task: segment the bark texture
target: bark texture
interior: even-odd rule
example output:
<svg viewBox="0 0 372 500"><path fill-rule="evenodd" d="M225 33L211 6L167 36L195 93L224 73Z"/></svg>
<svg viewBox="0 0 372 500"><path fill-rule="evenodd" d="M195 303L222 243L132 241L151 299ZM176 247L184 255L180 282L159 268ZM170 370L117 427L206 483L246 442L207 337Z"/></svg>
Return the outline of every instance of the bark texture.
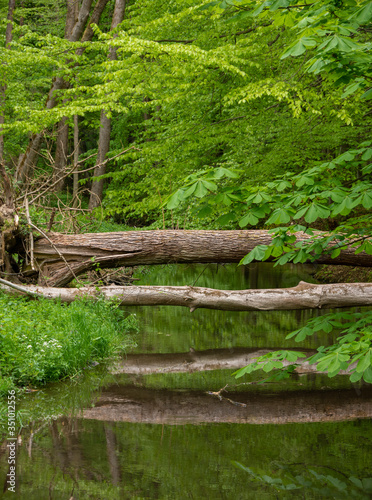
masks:
<svg viewBox="0 0 372 500"><path fill-rule="evenodd" d="M288 392L281 394L265 394L234 392L222 393L221 399L210 393L195 391L179 391L155 390L139 387L114 385L104 390L93 408L82 411L82 418L105 421L182 425L188 423L195 424L217 422L227 422L257 424L284 424L292 422L329 422L351 420L372 417L372 391L370 387L362 388L359 397L354 390L304 391Z"/></svg>
<svg viewBox="0 0 372 500"><path fill-rule="evenodd" d="M238 230L234 231L192 230L188 231L178 230L157 230L153 231L136 231L105 233L92 233L76 235L49 234L49 240L44 238L37 241L35 245L35 258L40 269L40 283L46 283L46 277L49 286L63 286L70 282L73 278L93 268L98 264L103 268L111 268L123 266L176 263L219 263L238 262L256 246L262 244L270 244L272 240L271 234L264 230ZM350 248L341 251L338 257L333 259L328 255L322 255L317 262L328 264L361 266L372 267L372 256L362 252L358 256L354 254L355 249ZM297 242L309 239L309 235L302 233L297 233ZM61 253L69 265L69 268L61 258Z"/></svg>
<svg viewBox="0 0 372 500"><path fill-rule="evenodd" d="M103 296L108 299L115 298L120 300L121 305L152 306L168 305L189 307L191 313L198 308L203 308L232 311L287 310L300 310L304 309L367 306L372 305L372 283L356 283L317 285L301 282L296 287L288 288L236 290L219 290L207 288L184 286L105 286L98 289L94 287L86 287L77 289L30 286L23 287L28 293L45 297L51 299L59 299L64 302L72 302L77 298L86 296L96 299ZM22 293L16 290L12 293Z"/></svg>

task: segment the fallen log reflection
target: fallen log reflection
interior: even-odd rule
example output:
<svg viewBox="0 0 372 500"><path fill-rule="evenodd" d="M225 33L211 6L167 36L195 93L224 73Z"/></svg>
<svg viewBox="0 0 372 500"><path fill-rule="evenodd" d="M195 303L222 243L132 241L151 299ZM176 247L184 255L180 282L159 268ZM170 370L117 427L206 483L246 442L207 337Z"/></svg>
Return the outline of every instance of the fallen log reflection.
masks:
<svg viewBox="0 0 372 500"><path fill-rule="evenodd" d="M256 358L272 351L267 349L230 348L232 349L213 349L202 351L196 351L191 348L189 352L179 353L169 353L131 354L121 360L111 369L111 373L116 374L122 373L133 374L137 374L195 372L202 371L226 369L232 369L236 370L254 362ZM312 373L316 372L316 365L310 365L307 361L297 360L302 365L297 368L297 373ZM316 352L302 349L301 351L306 352L310 356ZM284 361L282 364L286 366L293 363Z"/></svg>
<svg viewBox="0 0 372 500"><path fill-rule="evenodd" d="M95 407L83 410L82 418L104 421L114 421L159 424L180 424L223 423L277 424L339 421L372 418L372 386L356 390L299 391L268 395L254 393L228 392L225 398L214 397L213 394L197 391L181 391L155 390L131 386L113 385L106 389L101 395Z"/></svg>

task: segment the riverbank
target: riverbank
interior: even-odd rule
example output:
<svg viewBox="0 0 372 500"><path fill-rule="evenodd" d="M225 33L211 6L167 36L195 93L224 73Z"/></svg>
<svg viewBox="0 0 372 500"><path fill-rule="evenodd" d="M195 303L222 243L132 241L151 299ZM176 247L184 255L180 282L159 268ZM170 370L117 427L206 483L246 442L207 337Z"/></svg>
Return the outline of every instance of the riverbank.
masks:
<svg viewBox="0 0 372 500"><path fill-rule="evenodd" d="M57 301L40 300L32 300L28 298L12 298L0 292L0 333L1 337L0 352L0 397L4 397L12 389L20 393L45 384L74 376L86 368L123 353L135 344L133 333L137 331L137 322L135 316L126 314L120 308L116 302L101 300L95 303L84 300L77 301L70 305L63 304ZM0 421L2 413L3 408L0 408Z"/></svg>

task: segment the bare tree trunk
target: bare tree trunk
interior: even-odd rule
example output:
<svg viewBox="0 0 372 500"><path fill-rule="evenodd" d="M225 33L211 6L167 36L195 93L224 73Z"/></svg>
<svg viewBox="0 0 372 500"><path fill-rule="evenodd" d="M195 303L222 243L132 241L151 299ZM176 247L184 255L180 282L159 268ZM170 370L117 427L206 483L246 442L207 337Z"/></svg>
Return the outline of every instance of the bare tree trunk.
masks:
<svg viewBox="0 0 372 500"><path fill-rule="evenodd" d="M94 177L98 177L104 175L106 172L106 165L105 160L110 146L111 124L111 119L107 117L106 113L102 109L100 120L100 127L98 149L96 163L96 167L94 170ZM103 186L103 179L98 179L100 180L93 181L89 204L89 208L93 209L100 205L102 200ZM112 20L111 31L115 29L124 19L126 0L115 0L115 7ZM117 59L117 52L115 48L111 47L109 51L108 59L112 61Z"/></svg>
<svg viewBox="0 0 372 500"><path fill-rule="evenodd" d="M56 183L54 187L54 191L58 192L62 190L64 185L65 179L64 175L65 173L67 162L68 137L69 133L69 128L66 117L63 117L58 124L57 133L57 140L55 158L53 172L53 184Z"/></svg>
<svg viewBox="0 0 372 500"><path fill-rule="evenodd" d="M361 389L361 396L357 395L354 389L350 390L291 391L278 394L260 394L249 392L221 392L219 398L217 393L209 393L198 391L182 391L156 390L132 386L119 386L115 385L104 389L94 407L85 409L82 413L82 418L110 422L126 422L182 425L186 423L191 424L226 422L257 424L276 424L314 422L341 421L372 417L372 388L366 387Z"/></svg>
<svg viewBox="0 0 372 500"><path fill-rule="evenodd" d="M79 153L79 124L78 115L74 115L74 162L73 185L73 204L74 209L78 204L78 199L79 177L78 169Z"/></svg>
<svg viewBox="0 0 372 500"><path fill-rule="evenodd" d="M33 286L23 287L26 292L51 299L59 299L63 302L72 302L79 297L86 296L98 300L102 295L107 299L115 298L120 301L120 305L150 306L159 305L176 306L183 306L189 308L191 313L198 308L203 308L232 311L287 310L336 308L372 305L372 283L349 283L318 285L301 282L296 287L269 289L224 290L187 286L108 286L99 287L69 288L57 288ZM4 289L12 293L21 294L18 290L14 290Z"/></svg>
<svg viewBox="0 0 372 500"><path fill-rule="evenodd" d="M35 243L34 255L43 276L48 277L49 286L64 286L77 276L91 269L98 264L103 268L113 268L123 266L176 263L219 263L238 262L258 245L270 245L273 237L267 230L256 230L217 231L209 230L156 230L154 231L136 231L71 235L49 234L49 239L43 238ZM372 256L362 252L355 256L353 247L341 251L339 256L333 260L329 254L323 254L316 262L328 264L372 267ZM297 241L302 241L310 239L306 233L296 233ZM327 233L316 232L320 236Z"/></svg>

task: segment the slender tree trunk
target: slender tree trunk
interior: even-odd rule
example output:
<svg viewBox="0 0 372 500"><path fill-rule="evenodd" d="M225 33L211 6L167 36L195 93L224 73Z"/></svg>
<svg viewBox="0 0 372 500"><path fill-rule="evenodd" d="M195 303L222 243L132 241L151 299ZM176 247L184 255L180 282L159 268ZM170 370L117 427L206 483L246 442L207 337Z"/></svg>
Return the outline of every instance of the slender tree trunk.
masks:
<svg viewBox="0 0 372 500"><path fill-rule="evenodd" d="M107 117L106 113L102 109L100 120L100 127L98 147L98 152L96 162L96 167L94 171L94 177L98 177L104 175L106 172L106 163L104 163L110 146L111 124L111 119ZM100 205L102 200L103 186L103 179L98 179L100 180L93 181L89 204L89 208L93 209ZM126 0L115 0L115 7L112 20L111 31L115 29L124 19ZM110 47L108 59L112 61L117 59L117 52L115 48Z"/></svg>
<svg viewBox="0 0 372 500"><path fill-rule="evenodd" d="M69 133L69 128L66 117L63 117L58 124L57 133L56 149L54 165L53 174L53 183L57 182L54 187L54 191L58 192L62 190L64 185L65 179L64 175L65 173L67 162L68 137Z"/></svg>
<svg viewBox="0 0 372 500"><path fill-rule="evenodd" d="M43 238L35 243L34 256L43 276L48 278L49 286L63 286L70 282L74 277L87 271L99 264L101 268L111 268L123 266L175 263L217 263L238 262L258 245L270 245L273 237L267 230L256 230L217 231L209 230L202 231L194 230L156 230L154 231L134 231L111 233L97 233L73 235L49 234L49 239ZM329 254L323 254L316 262L328 264L372 267L372 256L362 252L355 256L353 247L341 251L339 256L333 260ZM296 233L298 242L310 239L306 233ZM319 237L327 233L318 232Z"/></svg>
<svg viewBox="0 0 372 500"><path fill-rule="evenodd" d="M73 185L73 201L72 203L74 208L76 208L78 204L78 199L79 177L78 169L79 153L79 124L78 115L74 115L74 162Z"/></svg>

